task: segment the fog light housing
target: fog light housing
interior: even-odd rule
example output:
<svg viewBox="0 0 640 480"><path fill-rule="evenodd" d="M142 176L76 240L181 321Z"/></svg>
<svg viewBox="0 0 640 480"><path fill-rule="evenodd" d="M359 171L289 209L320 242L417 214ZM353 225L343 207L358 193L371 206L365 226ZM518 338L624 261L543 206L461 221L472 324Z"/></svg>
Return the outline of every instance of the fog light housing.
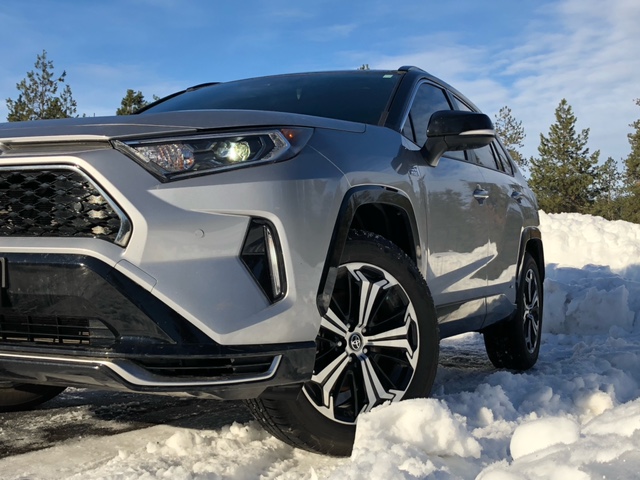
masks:
<svg viewBox="0 0 640 480"><path fill-rule="evenodd" d="M274 303L284 297L286 293L286 279L284 269L284 264L281 247L275 228L270 222L264 219L253 218L249 225L241 253L241 259L270 302Z"/></svg>

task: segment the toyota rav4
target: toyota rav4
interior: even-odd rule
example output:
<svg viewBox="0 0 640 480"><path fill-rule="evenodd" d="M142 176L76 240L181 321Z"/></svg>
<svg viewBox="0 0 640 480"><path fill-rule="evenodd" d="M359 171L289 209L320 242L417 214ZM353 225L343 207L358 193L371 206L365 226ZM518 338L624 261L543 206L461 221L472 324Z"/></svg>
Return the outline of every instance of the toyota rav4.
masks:
<svg viewBox="0 0 640 480"><path fill-rule="evenodd" d="M160 100L130 116L7 123L0 125L0 410L24 409L46 401L70 386L222 399L243 399L268 432L297 447L342 456L351 451L358 416L383 403L429 395L436 374L440 339L465 332L482 332L489 358L496 367L523 370L535 365L540 347L543 298L544 263L536 200L508 152L496 137L491 120L458 91L419 68L405 67L392 71L347 71L283 75L195 86Z"/></svg>

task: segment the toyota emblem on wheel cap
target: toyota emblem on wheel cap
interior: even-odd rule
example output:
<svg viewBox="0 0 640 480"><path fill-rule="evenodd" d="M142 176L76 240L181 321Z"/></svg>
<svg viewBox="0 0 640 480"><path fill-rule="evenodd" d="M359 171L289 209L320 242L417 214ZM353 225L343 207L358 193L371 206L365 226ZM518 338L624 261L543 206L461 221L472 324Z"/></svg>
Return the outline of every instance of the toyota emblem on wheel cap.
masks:
<svg viewBox="0 0 640 480"><path fill-rule="evenodd" d="M350 337L349 342L351 349L356 351L361 349L362 345L362 339L359 334L355 333Z"/></svg>

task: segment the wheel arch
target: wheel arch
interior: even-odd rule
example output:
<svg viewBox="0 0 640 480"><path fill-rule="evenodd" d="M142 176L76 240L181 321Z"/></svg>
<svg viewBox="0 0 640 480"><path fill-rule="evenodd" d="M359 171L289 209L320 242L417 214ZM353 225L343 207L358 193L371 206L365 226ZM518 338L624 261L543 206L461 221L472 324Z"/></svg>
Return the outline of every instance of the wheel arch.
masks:
<svg viewBox="0 0 640 480"><path fill-rule="evenodd" d="M390 187L370 185L351 188L343 199L333 231L323 270L317 297L317 306L321 315L325 314L328 308L339 264L349 232L353 228L368 231L383 236L403 250L418 266L422 257L417 223L413 207L408 197L399 191Z"/></svg>
<svg viewBox="0 0 640 480"><path fill-rule="evenodd" d="M538 227L531 226L524 229L521 236L520 249L518 260L518 265L516 279L519 281L521 271L524 260L525 253L529 253L536 262L540 274L541 282L544 282L545 276L545 269L544 252L541 233Z"/></svg>

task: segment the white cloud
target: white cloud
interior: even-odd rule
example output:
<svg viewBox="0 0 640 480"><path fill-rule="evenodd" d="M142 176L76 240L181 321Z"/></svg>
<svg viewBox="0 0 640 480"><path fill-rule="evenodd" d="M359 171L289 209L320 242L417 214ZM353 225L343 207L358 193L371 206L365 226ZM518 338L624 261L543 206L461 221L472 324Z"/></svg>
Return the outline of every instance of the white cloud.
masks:
<svg viewBox="0 0 640 480"><path fill-rule="evenodd" d="M636 53L640 40L640 3L635 0L611 0L605 4L598 0L562 0L553 7L538 12L521 35L512 39L513 44L506 49L483 43L481 36L471 46L450 35L434 35L405 43L413 53L398 55L379 55L370 63L373 68L396 68L405 63L420 66L459 89L487 113L493 115L504 105L510 106L515 117L522 121L527 135L524 152L527 156L536 155L540 132L546 134L554 119L554 111L561 99L566 97L578 119L577 129L590 128L590 149L601 149L601 159L611 155L618 160L629 153L629 145L626 137L631 122L640 117L640 112L633 101L640 96L640 57Z"/></svg>
<svg viewBox="0 0 640 480"><path fill-rule="evenodd" d="M536 154L539 132L546 133L553 120L553 111L563 97L572 105L578 120L578 128L591 128L590 145L592 150L600 149L603 157L613 156L616 160L627 155L629 147L626 137L631 122L640 116L632 100L639 96L640 58L633 53L640 42L640 30L636 27L640 21L640 3L622 0L612 0L605 5L597 0L564 0L553 13L561 18L563 28L560 33L531 32L523 43L506 54L509 59L509 65L504 74L513 77L509 98L505 100L522 120L529 135L527 139L527 154Z"/></svg>

